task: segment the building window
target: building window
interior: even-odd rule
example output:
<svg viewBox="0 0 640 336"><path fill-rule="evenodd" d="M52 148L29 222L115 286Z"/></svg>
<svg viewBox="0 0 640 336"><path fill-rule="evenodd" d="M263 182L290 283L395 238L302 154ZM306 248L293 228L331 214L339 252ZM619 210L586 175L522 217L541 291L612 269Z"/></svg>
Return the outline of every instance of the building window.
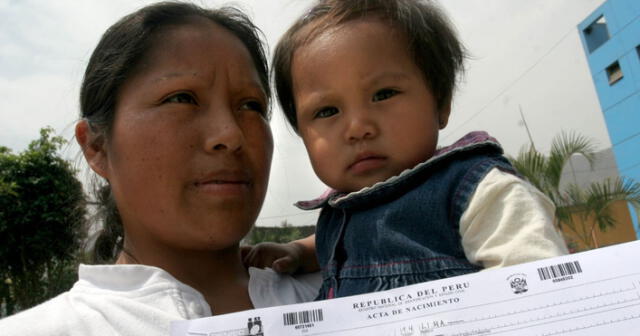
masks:
<svg viewBox="0 0 640 336"><path fill-rule="evenodd" d="M606 68L607 75L608 77L609 85L613 85L614 84L623 78L623 73L620 66L618 61L615 61L615 62Z"/></svg>
<svg viewBox="0 0 640 336"><path fill-rule="evenodd" d="M610 36L607 26L606 18L602 15L587 27L583 31L587 46L590 54L591 53L607 41L609 40Z"/></svg>

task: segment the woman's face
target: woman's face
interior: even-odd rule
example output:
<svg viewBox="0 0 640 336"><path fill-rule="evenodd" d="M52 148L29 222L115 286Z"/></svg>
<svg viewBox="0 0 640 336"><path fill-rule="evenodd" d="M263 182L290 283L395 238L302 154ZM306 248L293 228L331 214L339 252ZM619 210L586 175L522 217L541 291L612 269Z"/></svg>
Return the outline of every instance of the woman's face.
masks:
<svg viewBox="0 0 640 336"><path fill-rule="evenodd" d="M134 73L121 88L118 96L114 124L106 147L105 172L124 223L127 241L138 245L149 244L185 249L214 250L234 246L248 231L259 213L266 191L273 146L271 133L264 115L267 101L249 53L240 40L224 28L205 19L199 19L190 24L170 27L158 33L154 46Z"/></svg>

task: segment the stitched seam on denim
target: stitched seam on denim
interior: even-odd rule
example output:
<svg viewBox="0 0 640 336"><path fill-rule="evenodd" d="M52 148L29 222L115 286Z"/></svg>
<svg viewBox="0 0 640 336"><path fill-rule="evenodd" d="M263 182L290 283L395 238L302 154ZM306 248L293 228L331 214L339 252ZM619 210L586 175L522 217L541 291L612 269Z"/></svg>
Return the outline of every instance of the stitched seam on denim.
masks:
<svg viewBox="0 0 640 336"><path fill-rule="evenodd" d="M469 169L469 173L465 174L459 187L454 194L451 202L451 207L453 210L450 214L449 222L459 224L459 219L467 208L470 201L471 196L475 191L480 183L493 168L496 168L504 172L513 174L518 176L517 172L508 162L504 162L496 158L488 158L476 164ZM463 196L459 195L464 191L468 191L464 206L455 200ZM471 180L476 174L478 178L475 184L467 184L463 182ZM473 190L467 190L468 185L474 185ZM458 221L453 220L457 217Z"/></svg>
<svg viewBox="0 0 640 336"><path fill-rule="evenodd" d="M345 270L334 276L339 279L364 279L369 278L392 277L401 276L422 275L426 275L441 272L466 270L475 271L481 270L483 268L476 265L459 262L455 262L455 263L440 265L442 267L430 267L427 269L407 269L398 271L378 273L371 273L353 272L360 270L377 270L380 268L373 268Z"/></svg>
<svg viewBox="0 0 640 336"><path fill-rule="evenodd" d="M458 261L458 258L452 257L433 257L431 258L418 259L412 260L391 262L382 264L359 265L347 266L343 266L340 270L350 269L373 268L387 267L388 266L406 264L419 263L427 261L446 260L450 261L452 260L461 265L464 265L464 263Z"/></svg>
<svg viewBox="0 0 640 336"><path fill-rule="evenodd" d="M449 223L453 223L457 229L459 226L459 220L462 214L467 207L471 196L484 176L492 169L486 169L491 167L494 161L491 159L485 159L473 165L463 177L451 200L450 209L452 209L449 215ZM466 199L463 199L464 205L461 204L457 201L463 197L463 193L466 193ZM471 185L473 185L473 189L469 190Z"/></svg>
<svg viewBox="0 0 640 336"><path fill-rule="evenodd" d="M448 265L447 267L436 269L429 271L414 271L402 273L386 274L377 274L373 275L365 274L362 275L342 274L337 275L335 276L341 280L371 279L378 278L391 278L396 277L428 275L435 273L441 272L454 271L470 271L461 274L467 274L467 273L480 271L483 268L473 265L458 264L454 265Z"/></svg>
<svg viewBox="0 0 640 336"><path fill-rule="evenodd" d="M331 248L331 252L328 258L327 266L320 268L324 275L324 273L330 274L329 271L330 268L334 268L335 272L333 273L338 274L339 272L339 266L335 256L337 247L343 239L344 231L346 230L347 220L347 213L345 209L342 209L341 213L342 221L341 226L340 226L336 240L333 242L333 246Z"/></svg>
<svg viewBox="0 0 640 336"><path fill-rule="evenodd" d="M515 170L516 169L511 166L508 166L501 162L494 168L496 168L500 170L500 171L514 175L519 178L524 180L523 176L520 175L519 172Z"/></svg>

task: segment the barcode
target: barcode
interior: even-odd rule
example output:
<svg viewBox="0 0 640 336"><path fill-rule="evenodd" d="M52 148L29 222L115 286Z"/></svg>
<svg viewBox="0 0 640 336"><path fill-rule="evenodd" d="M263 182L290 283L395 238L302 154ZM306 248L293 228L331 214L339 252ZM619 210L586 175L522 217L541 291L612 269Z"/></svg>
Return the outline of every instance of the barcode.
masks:
<svg viewBox="0 0 640 336"><path fill-rule="evenodd" d="M295 312L292 312L283 314L284 325L294 325L306 323L317 322L323 321L323 313L322 309L317 309L313 310Z"/></svg>
<svg viewBox="0 0 640 336"><path fill-rule="evenodd" d="M578 261L571 262L540 268L537 270L541 280L546 280L565 276L572 275L578 273L582 273L581 267Z"/></svg>

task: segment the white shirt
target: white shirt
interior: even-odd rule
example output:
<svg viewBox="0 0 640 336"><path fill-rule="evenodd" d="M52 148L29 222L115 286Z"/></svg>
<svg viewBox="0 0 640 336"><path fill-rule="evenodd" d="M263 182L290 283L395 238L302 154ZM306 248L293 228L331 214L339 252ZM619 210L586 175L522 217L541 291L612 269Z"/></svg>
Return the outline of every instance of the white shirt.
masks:
<svg viewBox="0 0 640 336"><path fill-rule="evenodd" d="M0 334L4 336L23 335L37 336L43 335L169 335L170 321L211 316L211 309L201 294L193 288L182 283L165 271L159 268L141 265L81 265L79 269L79 279L70 290L44 303L10 317L0 320ZM248 290L252 302L256 308L309 301L316 297L321 280L318 273L295 277L280 275L269 269L264 270L251 268Z"/></svg>
<svg viewBox="0 0 640 336"><path fill-rule="evenodd" d="M568 250L563 238L554 225L555 206L545 195L527 181L494 168L485 177L479 184L460 220L459 229L466 257L472 263L483 266L485 270L512 265L568 254Z"/></svg>

